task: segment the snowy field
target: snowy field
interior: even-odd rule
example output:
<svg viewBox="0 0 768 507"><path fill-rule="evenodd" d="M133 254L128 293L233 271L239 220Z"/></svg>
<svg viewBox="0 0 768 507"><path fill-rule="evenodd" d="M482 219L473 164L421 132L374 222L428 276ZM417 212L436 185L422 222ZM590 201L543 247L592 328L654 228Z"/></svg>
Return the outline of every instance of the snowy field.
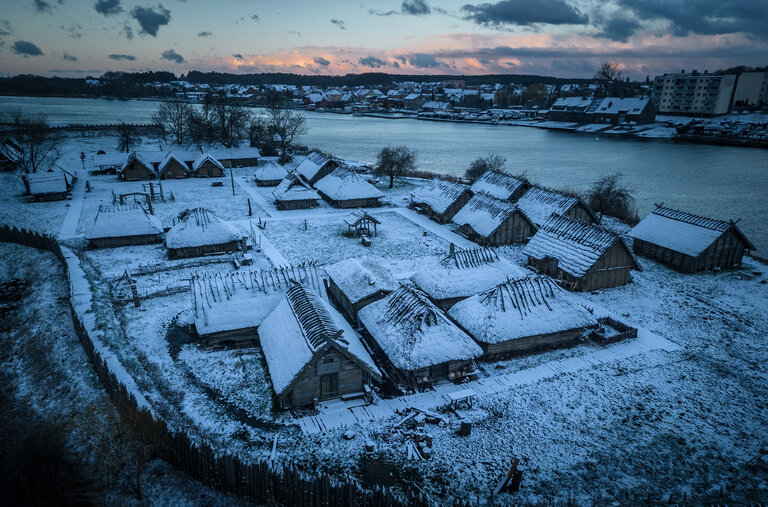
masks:
<svg viewBox="0 0 768 507"><path fill-rule="evenodd" d="M629 285L582 296L585 305L608 312L642 329L642 336L657 335L648 347L631 348L631 343L602 347L587 341L570 348L494 363L479 363L479 382L497 386L476 397L473 407L449 411L444 405L428 407L444 419L443 425L425 425L434 442L431 460L410 460L404 443L393 427L403 417L382 412L387 405L380 392L370 410L379 414L365 418L336 404L310 417L342 418L342 423L323 432L309 432L289 413L276 411L269 375L259 346L213 347L198 344L190 332L192 297L188 291L143 300L140 307L109 305L111 283L126 270L134 273L140 295L186 285L194 270L227 273L237 269L230 260L191 267L183 261L168 261L160 245L81 252L84 266L100 306L94 311L110 345L155 408L173 426L244 457L267 457L277 436L278 461L290 461L309 471L320 466L338 475L406 489L417 486L429 494L485 498L508 471L512 458L520 458L526 469L520 493L501 499L507 503L634 503L690 499L709 501L768 499L768 463L744 464L768 443L768 283L768 267L748 259L740 270L683 275L644 259ZM235 197L228 177L223 188L211 187L207 178L163 182L164 193L173 193L175 201L155 204L155 212L168 227L182 210L204 205L247 232L249 220L267 220L262 232L274 250L254 251L254 267L268 267L278 254L292 263L311 259L326 264L353 256L379 255L397 278L405 279L426 261L446 255L451 241L459 243L451 227L421 222L399 208L415 185L412 180L399 181L391 191L379 183L391 205L372 212L382 222L370 248L345 235L344 212L324 206L311 210L279 212L269 205L269 191L250 184L246 167L235 171ZM112 193L136 192L142 183L119 183L115 176L89 177L94 190L83 194L80 214L67 213L72 201L51 202L39 224L18 197L5 189L1 220L57 233L65 220L75 220L77 237L67 242L78 248L83 242L81 236L102 203L111 203ZM503 247L499 253L519 265L526 262L519 247ZM471 436L456 435L461 422L472 422ZM628 227L608 219L608 226L624 234ZM50 266L53 256L37 256L41 265ZM405 398L400 403L418 406L419 397ZM374 451L365 451L366 440L374 442ZM349 430L356 436L349 441L341 437ZM252 204L253 216L248 215L247 198Z"/></svg>

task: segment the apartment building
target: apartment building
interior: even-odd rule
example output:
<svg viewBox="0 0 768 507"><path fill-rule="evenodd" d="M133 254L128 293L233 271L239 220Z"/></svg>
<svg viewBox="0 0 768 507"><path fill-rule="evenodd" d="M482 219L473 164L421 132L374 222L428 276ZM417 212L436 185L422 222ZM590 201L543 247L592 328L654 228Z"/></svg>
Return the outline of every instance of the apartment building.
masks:
<svg viewBox="0 0 768 507"><path fill-rule="evenodd" d="M659 114L693 115L714 116L726 114L729 112L736 82L736 75L716 75L705 72L703 74L696 71L690 73L680 72L655 77L652 92L652 99L657 108Z"/></svg>
<svg viewBox="0 0 768 507"><path fill-rule="evenodd" d="M747 106L750 105L768 105L768 72L747 72L739 76L734 95L734 104Z"/></svg>

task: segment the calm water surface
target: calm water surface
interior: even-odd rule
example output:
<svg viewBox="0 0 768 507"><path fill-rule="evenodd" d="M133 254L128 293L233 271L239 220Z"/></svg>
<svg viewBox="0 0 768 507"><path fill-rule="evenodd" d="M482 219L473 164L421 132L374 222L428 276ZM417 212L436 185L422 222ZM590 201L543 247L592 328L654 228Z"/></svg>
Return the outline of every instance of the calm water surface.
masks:
<svg viewBox="0 0 768 507"><path fill-rule="evenodd" d="M416 150L419 168L446 174L461 174L473 159L491 152L506 156L508 170L522 172L537 183L582 191L603 174L618 171L623 172L627 184L634 189L642 217L658 203L722 219L741 218L740 226L757 245L759 254L768 257L768 150L751 148L721 147L660 141L647 141L601 137L597 143L594 135L583 135L532 128L369 118L323 113L306 113L310 131L299 142L345 158L373 162L377 151L387 144L404 144ZM45 112L51 122L91 124L125 122L147 123L158 104L150 101L109 101L101 99L81 99L0 97L0 110L18 108L31 113Z"/></svg>

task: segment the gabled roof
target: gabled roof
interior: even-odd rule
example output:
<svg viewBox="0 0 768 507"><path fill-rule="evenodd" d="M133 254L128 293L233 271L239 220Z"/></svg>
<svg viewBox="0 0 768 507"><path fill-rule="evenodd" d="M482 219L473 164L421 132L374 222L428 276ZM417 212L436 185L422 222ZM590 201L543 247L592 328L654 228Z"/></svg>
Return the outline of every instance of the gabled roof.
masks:
<svg viewBox="0 0 768 507"><path fill-rule="evenodd" d="M386 268L377 260L369 258L349 258L325 267L325 272L352 304L356 304L363 299L380 291L392 292L398 288L399 284Z"/></svg>
<svg viewBox="0 0 768 507"><path fill-rule="evenodd" d="M123 164L120 170L121 173L125 171L130 164L135 161L139 162L142 165L147 168L150 172L154 172L153 166L150 161L141 154L136 152L132 152Z"/></svg>
<svg viewBox="0 0 768 507"><path fill-rule="evenodd" d="M470 187L474 193L484 192L498 199L506 200L510 199L517 190L528 185L524 180L499 171L489 170L482 174Z"/></svg>
<svg viewBox="0 0 768 507"><path fill-rule="evenodd" d="M275 308L264 320L259 328L259 339L267 364L275 392L280 395L289 390L302 372L313 363L313 359L329 348L335 348L375 378L380 378L381 374L356 334L340 315L308 285L301 283L294 283L287 291Z"/></svg>
<svg viewBox="0 0 768 507"><path fill-rule="evenodd" d="M411 194L412 202L419 204L427 204L435 213L442 214L469 189L468 185L452 182L438 178L434 178L425 185L415 191Z"/></svg>
<svg viewBox="0 0 768 507"><path fill-rule="evenodd" d="M166 233L166 247L171 248L182 248L224 244L241 240L243 235L238 229L229 223L222 220L211 211L204 208L194 208L172 228Z"/></svg>
<svg viewBox="0 0 768 507"><path fill-rule="evenodd" d="M356 209L348 214L344 219L344 222L349 226L357 226L360 222L364 220L369 221L375 224L381 224L381 222L377 219L365 211L361 209Z"/></svg>
<svg viewBox="0 0 768 507"><path fill-rule="evenodd" d="M315 183L315 188L330 199L337 201L360 199L369 199L380 198L384 196L382 192L368 182L360 175L356 172L346 167L339 167Z"/></svg>
<svg viewBox="0 0 768 507"><path fill-rule="evenodd" d="M203 153L194 161L192 167L193 171L198 171L201 166L207 161L209 161L220 168L220 169L224 170L224 166L218 160L208 153Z"/></svg>
<svg viewBox="0 0 768 507"><path fill-rule="evenodd" d="M164 230L160 220L156 217L150 214L143 208L137 204L121 206L101 206L93 223L86 232L86 239L140 236L161 234Z"/></svg>
<svg viewBox="0 0 768 507"><path fill-rule="evenodd" d="M321 197L301 178L294 172L289 172L272 193L275 200L281 202L303 200L316 200Z"/></svg>
<svg viewBox="0 0 768 507"><path fill-rule="evenodd" d="M612 97L604 97L594 112L605 114L617 114L621 112L626 112L630 114L639 114L648 104L651 98L645 97L632 97L628 98Z"/></svg>
<svg viewBox="0 0 768 507"><path fill-rule="evenodd" d="M499 257L495 250L487 248L475 248L477 249L458 250L439 261L428 263L411 276L411 280L415 283L426 293L435 300L468 297L504 281L509 278L515 279L526 275L527 270L513 264L507 260Z"/></svg>
<svg viewBox="0 0 768 507"><path fill-rule="evenodd" d="M480 347L465 333L449 320L445 314L431 302L426 294L417 289L401 285L397 290L384 298L361 309L358 314L360 320L395 367L407 371L412 371L454 360L469 360L479 357L482 353Z"/></svg>
<svg viewBox="0 0 768 507"><path fill-rule="evenodd" d="M291 285L291 280L303 282L317 290L321 289L322 283L315 264L311 262L301 264L258 270L242 270L226 274L206 272L193 273L190 282L193 299L194 321L198 334L204 335L250 328L259 326L267 315L272 312Z"/></svg>
<svg viewBox="0 0 768 507"><path fill-rule="evenodd" d="M274 162L271 161L264 165L257 167L254 173L254 180L259 181L267 181L282 180L288 174L285 169Z"/></svg>
<svg viewBox="0 0 768 507"><path fill-rule="evenodd" d="M500 200L482 192L475 194L468 202L454 217L453 222L459 225L469 225L478 234L486 238L495 232L504 222L511 215L516 212L519 213L535 228L533 224L517 206L505 200Z"/></svg>
<svg viewBox="0 0 768 507"><path fill-rule="evenodd" d="M533 275L517 280L509 280L481 293L459 302L449 310L448 314L480 343L495 344L517 339L595 326L598 321L584 307L574 301L573 296L562 289L548 276Z"/></svg>
<svg viewBox="0 0 768 507"><path fill-rule="evenodd" d="M332 162L333 161L318 152L312 152L296 167L295 171L308 181L312 181L313 179L324 166Z"/></svg>
<svg viewBox="0 0 768 507"><path fill-rule="evenodd" d="M717 220L704 217L669 208L658 206L652 213L647 216L628 233L630 237L654 244L695 257L702 253L725 232L732 228L743 240L749 250L755 250L755 246L748 240L734 222Z"/></svg>
<svg viewBox="0 0 768 507"><path fill-rule="evenodd" d="M69 192L71 180L67 178L67 173L61 170L55 169L52 172L30 173L25 176L29 185L30 195L40 195L62 193Z"/></svg>
<svg viewBox="0 0 768 507"><path fill-rule="evenodd" d="M603 227L562 216L555 216L541 226L534 236L524 248L523 253L530 257L540 260L547 258L557 259L559 268L577 278L583 277L600 259L607 250L615 244L619 244L626 251L634 269L642 270L628 247L621 237Z"/></svg>
<svg viewBox="0 0 768 507"><path fill-rule="evenodd" d="M595 222L599 222L592 209L577 197L571 196L554 190L539 186L532 186L517 202L518 207L538 226L542 226L552 215L564 215L573 207L581 204L592 217Z"/></svg>
<svg viewBox="0 0 768 507"><path fill-rule="evenodd" d="M177 162L179 164L186 170L188 170L188 166L181 158L171 151L166 154L163 160L159 163L158 168L158 173L161 173L165 168L168 165L173 161Z"/></svg>
<svg viewBox="0 0 768 507"><path fill-rule="evenodd" d="M585 98L578 96L571 97L562 97L557 99L551 107L550 110L562 110L576 108L583 108L585 109L591 105L595 99L591 98Z"/></svg>

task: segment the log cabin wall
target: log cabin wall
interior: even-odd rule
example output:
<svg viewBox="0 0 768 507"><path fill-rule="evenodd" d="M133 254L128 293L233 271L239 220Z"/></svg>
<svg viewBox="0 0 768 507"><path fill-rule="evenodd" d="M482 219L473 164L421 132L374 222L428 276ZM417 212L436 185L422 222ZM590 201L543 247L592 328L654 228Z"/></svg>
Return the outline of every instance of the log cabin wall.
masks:
<svg viewBox="0 0 768 507"><path fill-rule="evenodd" d="M445 224L450 222L459 210L464 207L471 198L472 193L467 189L450 205L447 208L442 214L434 214L439 223Z"/></svg>
<svg viewBox="0 0 768 507"><path fill-rule="evenodd" d="M631 277L630 271L634 265L634 261L626 250L619 242L615 242L603 255L600 259L589 271L583 278L580 284L580 290L585 291L591 291L603 288L609 288L626 285L630 281Z"/></svg>
<svg viewBox="0 0 768 507"><path fill-rule="evenodd" d="M484 246L494 246L512 244L519 244L526 243L535 232L529 222L518 212L514 212L508 216L506 220L486 239L481 244Z"/></svg>
<svg viewBox="0 0 768 507"><path fill-rule="evenodd" d="M105 238L96 238L88 240L88 248L94 249L103 248L109 248L127 246L152 244L160 241L159 235L151 234L149 235L145 235L125 236Z"/></svg>
<svg viewBox="0 0 768 507"><path fill-rule="evenodd" d="M207 254L229 252L233 252L240 249L240 242L234 241L229 243L180 248L173 249L173 248L168 249L168 253L169 259L174 259L195 257L199 257Z"/></svg>
<svg viewBox="0 0 768 507"><path fill-rule="evenodd" d="M575 343L584 331L581 329L572 329L559 332L542 335L538 335L490 344L479 342L484 351L484 355L480 359L491 361L506 357L529 354L533 352L567 346Z"/></svg>

